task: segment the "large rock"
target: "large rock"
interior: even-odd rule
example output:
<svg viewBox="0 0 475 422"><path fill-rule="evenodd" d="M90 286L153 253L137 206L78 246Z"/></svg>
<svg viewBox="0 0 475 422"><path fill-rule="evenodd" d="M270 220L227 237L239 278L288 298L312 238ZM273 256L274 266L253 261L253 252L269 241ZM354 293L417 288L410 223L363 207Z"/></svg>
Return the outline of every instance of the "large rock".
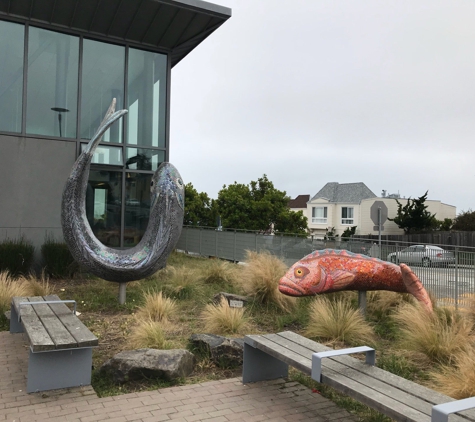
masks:
<svg viewBox="0 0 475 422"><path fill-rule="evenodd" d="M116 383L123 383L130 380L139 380L145 378L160 378L169 381L190 375L194 368L195 360L195 356L187 350L178 349L170 350L144 349L138 349L136 350L122 351L109 360L101 367L101 371L109 374Z"/></svg>
<svg viewBox="0 0 475 422"><path fill-rule="evenodd" d="M227 368L233 368L242 365L243 361L243 353L244 341L242 338L232 339L212 334L193 334L190 338L190 342L193 348L197 349L208 356L217 366Z"/></svg>

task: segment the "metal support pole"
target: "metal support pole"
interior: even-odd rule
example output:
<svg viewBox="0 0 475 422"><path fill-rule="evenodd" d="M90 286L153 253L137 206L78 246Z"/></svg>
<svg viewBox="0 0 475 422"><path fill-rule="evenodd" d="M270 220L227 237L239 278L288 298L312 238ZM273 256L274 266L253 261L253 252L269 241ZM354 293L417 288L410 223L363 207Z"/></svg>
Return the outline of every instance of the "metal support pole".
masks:
<svg viewBox="0 0 475 422"><path fill-rule="evenodd" d="M459 253L458 248L455 248L455 297L455 309L458 310L459 289L459 265L458 267L459 259Z"/></svg>
<svg viewBox="0 0 475 422"><path fill-rule="evenodd" d="M123 305L126 301L126 287L127 283L126 282L123 282L119 283L119 304Z"/></svg>
<svg viewBox="0 0 475 422"><path fill-rule="evenodd" d="M358 306L360 311L363 316L365 316L366 312L366 301L367 303L366 291L358 291Z"/></svg>
<svg viewBox="0 0 475 422"><path fill-rule="evenodd" d="M233 262L235 263L237 262L236 257L236 239L237 235L236 234L236 230L234 230L234 234L233 251Z"/></svg>
<svg viewBox="0 0 475 422"><path fill-rule="evenodd" d="M378 258L381 259L381 246L382 248L381 241L381 207L378 207L378 243L379 247L378 254Z"/></svg>

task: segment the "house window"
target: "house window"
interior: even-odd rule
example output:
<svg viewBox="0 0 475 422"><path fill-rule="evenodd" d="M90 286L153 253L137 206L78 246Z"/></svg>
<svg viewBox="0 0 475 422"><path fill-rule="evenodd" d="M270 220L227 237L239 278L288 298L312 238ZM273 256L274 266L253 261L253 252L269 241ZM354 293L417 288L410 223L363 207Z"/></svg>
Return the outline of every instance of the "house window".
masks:
<svg viewBox="0 0 475 422"><path fill-rule="evenodd" d="M342 207L342 217L341 224L348 225L352 225L354 222L354 208L352 207Z"/></svg>
<svg viewBox="0 0 475 422"><path fill-rule="evenodd" d="M317 224L327 224L327 208L326 206L324 207L312 207L312 223Z"/></svg>

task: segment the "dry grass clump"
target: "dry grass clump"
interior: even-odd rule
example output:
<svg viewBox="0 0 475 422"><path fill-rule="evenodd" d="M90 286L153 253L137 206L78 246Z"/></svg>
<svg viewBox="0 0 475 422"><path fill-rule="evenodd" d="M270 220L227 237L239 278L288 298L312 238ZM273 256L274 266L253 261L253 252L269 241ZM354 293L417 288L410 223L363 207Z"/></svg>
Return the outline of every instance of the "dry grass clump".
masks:
<svg viewBox="0 0 475 422"><path fill-rule="evenodd" d="M205 331L215 334L241 334L249 329L249 320L244 314L244 308L231 308L225 298L222 298L219 304L208 304L202 312L202 318L205 324Z"/></svg>
<svg viewBox="0 0 475 422"><path fill-rule="evenodd" d="M201 293L200 288L201 283L200 281L201 273L198 269L188 268L184 266L177 267L169 266L160 275L165 278L163 286L163 291L172 297L179 299L186 299L197 296Z"/></svg>
<svg viewBox="0 0 475 422"><path fill-rule="evenodd" d="M35 274L30 273L28 276L23 276L18 280L25 283L28 292L28 296L44 296L52 294L54 290L52 286L49 283L49 278L44 269L38 279Z"/></svg>
<svg viewBox="0 0 475 422"><path fill-rule="evenodd" d="M237 277L236 265L219 259L210 259L208 265L204 268L202 276L202 281L206 284L233 284Z"/></svg>
<svg viewBox="0 0 475 422"><path fill-rule="evenodd" d="M374 343L374 332L371 326L364 318L360 311L352 306L351 302L346 300L331 300L324 296L317 296L311 304L309 308L309 322L304 334L311 338L323 339L332 342L343 342L350 345L367 345Z"/></svg>
<svg viewBox="0 0 475 422"><path fill-rule="evenodd" d="M19 296L28 296L28 290L26 284L21 280L15 280L11 278L8 272L4 271L5 272L0 272L0 315L3 315L4 312L10 309L12 297Z"/></svg>
<svg viewBox="0 0 475 422"><path fill-rule="evenodd" d="M144 305L137 310L136 316L137 320L147 320L159 322L169 319L176 311L176 302L173 300L164 296L161 291L159 293L149 291L144 293Z"/></svg>
<svg viewBox="0 0 475 422"><path fill-rule="evenodd" d="M394 319L399 326L400 334L400 344L403 348L424 354L431 362L443 364L449 364L462 352L467 352L470 348L475 339L473 331L474 323L467 318L465 318L455 310L446 308L435 308L433 313L427 312L423 307L418 304L411 305L407 304L400 307L393 316Z"/></svg>
<svg viewBox="0 0 475 422"><path fill-rule="evenodd" d="M284 262L267 252L258 252L246 251L246 265L241 273L241 284L244 291L249 295L255 297L258 302L265 304L271 303L286 311L292 310L295 305L295 298L284 295L278 290L279 281L288 269Z"/></svg>
<svg viewBox="0 0 475 422"><path fill-rule="evenodd" d="M472 349L468 349L470 350L459 353L452 364L448 365L442 365L434 371L430 373L430 377L433 383L433 387L440 392L456 399L461 399L475 396L475 351Z"/></svg>
<svg viewBox="0 0 475 422"><path fill-rule="evenodd" d="M368 292L368 301L367 305L368 311L373 312L379 315L388 315L392 311L396 309L400 306L406 303L415 303L415 298L411 294L405 293L398 293L396 292L379 290L379 291Z"/></svg>
<svg viewBox="0 0 475 422"><path fill-rule="evenodd" d="M166 340L162 323L155 321L148 320L144 321L141 321L132 331L129 338L129 344L132 348L137 349L143 348L166 349L172 348L172 344Z"/></svg>

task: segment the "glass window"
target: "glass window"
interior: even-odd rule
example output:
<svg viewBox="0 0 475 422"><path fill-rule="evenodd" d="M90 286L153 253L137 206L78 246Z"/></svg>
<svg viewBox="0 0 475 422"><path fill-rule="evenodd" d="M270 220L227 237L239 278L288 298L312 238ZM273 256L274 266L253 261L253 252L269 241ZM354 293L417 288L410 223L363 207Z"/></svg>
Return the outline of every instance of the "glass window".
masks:
<svg viewBox="0 0 475 422"><path fill-rule="evenodd" d="M21 132L23 79L24 28L23 25L2 21L0 21L0 131L15 132Z"/></svg>
<svg viewBox="0 0 475 422"><path fill-rule="evenodd" d="M327 207L312 207L312 223L317 224L326 224L327 222Z"/></svg>
<svg viewBox="0 0 475 422"><path fill-rule="evenodd" d="M353 214L354 208L352 207L342 207L342 217L341 224L353 224L354 220L354 212Z"/></svg>
<svg viewBox="0 0 475 422"><path fill-rule="evenodd" d="M125 220L124 243L124 247L130 247L136 245L141 239L146 229L149 220L150 206L150 187L152 174L127 173L126 180Z"/></svg>
<svg viewBox="0 0 475 422"><path fill-rule="evenodd" d="M72 138L76 137L79 45L79 38L30 26L29 33L28 56L27 104L26 127L26 133L34 134Z"/></svg>
<svg viewBox="0 0 475 422"><path fill-rule="evenodd" d="M122 109L124 105L123 97L124 79L125 47L85 39L83 45L82 87L80 135L81 139L91 139L102 120L113 98L117 100L116 110ZM103 142L122 143L122 118L103 135Z"/></svg>
<svg viewBox="0 0 475 422"><path fill-rule="evenodd" d="M130 48L128 62L128 110L127 143L135 145L144 146L165 147L166 96L167 56L160 54Z"/></svg>
<svg viewBox="0 0 475 422"><path fill-rule="evenodd" d="M165 152L161 150L157 150L138 148L127 148L127 154L126 169L135 170L148 170L155 171L162 162L165 161Z"/></svg>
<svg viewBox="0 0 475 422"><path fill-rule="evenodd" d="M92 164L99 164L114 165L119 166L123 165L122 151L122 147L116 147L104 145L99 145L96 149L93 157ZM81 153L86 148L87 144L81 144Z"/></svg>
<svg viewBox="0 0 475 422"><path fill-rule="evenodd" d="M98 240L107 246L116 247L120 247L121 231L121 201L122 173L118 172L98 170L91 170L86 193L86 214L91 228Z"/></svg>

